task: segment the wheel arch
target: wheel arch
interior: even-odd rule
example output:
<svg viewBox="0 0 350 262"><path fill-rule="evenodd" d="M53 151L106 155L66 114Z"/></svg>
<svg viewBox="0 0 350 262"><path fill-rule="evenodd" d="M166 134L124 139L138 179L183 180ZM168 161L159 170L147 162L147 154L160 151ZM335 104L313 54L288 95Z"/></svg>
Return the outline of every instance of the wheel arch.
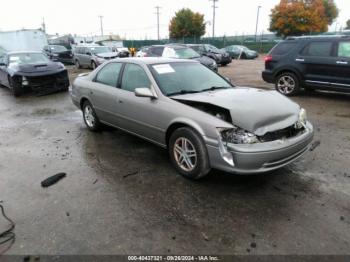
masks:
<svg viewBox="0 0 350 262"><path fill-rule="evenodd" d="M87 102L91 103L89 99L86 97L82 97L80 100L80 104L79 102L80 106L80 109L83 110L83 106L86 101L89 101Z"/></svg>
<svg viewBox="0 0 350 262"><path fill-rule="evenodd" d="M304 80L301 73L296 69L292 68L283 68L279 70L275 73L274 77L275 81L276 81L278 77L282 74L287 73L291 73L295 74L298 78L299 82L305 81Z"/></svg>
<svg viewBox="0 0 350 262"><path fill-rule="evenodd" d="M170 124L166 130L165 137L166 146L168 147L169 145L169 141L171 136L174 131L180 128L187 127L192 129L196 132L201 136L204 136L204 132L202 128L195 122L191 120L185 119L177 119L170 123Z"/></svg>

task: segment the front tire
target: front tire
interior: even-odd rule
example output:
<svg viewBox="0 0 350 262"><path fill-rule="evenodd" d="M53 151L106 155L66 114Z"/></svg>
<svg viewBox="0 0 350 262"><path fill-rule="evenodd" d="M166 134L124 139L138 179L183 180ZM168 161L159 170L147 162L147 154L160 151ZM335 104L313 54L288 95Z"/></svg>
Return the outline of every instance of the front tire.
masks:
<svg viewBox="0 0 350 262"><path fill-rule="evenodd" d="M17 97L21 96L22 92L22 87L17 83L9 76L8 77L8 82L13 95L15 96L13 97Z"/></svg>
<svg viewBox="0 0 350 262"><path fill-rule="evenodd" d="M182 175L187 178L196 180L201 178L207 175L211 169L210 167L208 155L206 147L202 138L197 132L190 128L184 127L185 128L180 128L174 131L171 136L169 142L169 155L172 163L176 170Z"/></svg>
<svg viewBox="0 0 350 262"><path fill-rule="evenodd" d="M288 96L292 96L297 94L300 90L300 82L298 78L295 74L290 72L286 72L279 75L276 80L275 87L277 91L284 95Z"/></svg>
<svg viewBox="0 0 350 262"><path fill-rule="evenodd" d="M85 101L82 108L83 114L83 118L86 125L89 130L96 132L100 130L101 128L101 124L98 118L92 105L89 101Z"/></svg>
<svg viewBox="0 0 350 262"><path fill-rule="evenodd" d="M77 60L75 60L75 65L76 69L81 69L82 68L79 61Z"/></svg>
<svg viewBox="0 0 350 262"><path fill-rule="evenodd" d="M92 60L91 65L92 70L95 70L97 68L97 64L93 61Z"/></svg>

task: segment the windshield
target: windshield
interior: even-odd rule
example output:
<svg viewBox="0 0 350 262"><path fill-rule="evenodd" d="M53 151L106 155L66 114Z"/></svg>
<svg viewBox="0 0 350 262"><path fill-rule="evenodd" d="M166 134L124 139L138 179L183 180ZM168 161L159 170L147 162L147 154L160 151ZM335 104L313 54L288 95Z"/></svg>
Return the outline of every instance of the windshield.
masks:
<svg viewBox="0 0 350 262"><path fill-rule="evenodd" d="M54 46L50 46L50 49L54 52L62 52L67 51L67 48L63 46L60 46L56 45Z"/></svg>
<svg viewBox="0 0 350 262"><path fill-rule="evenodd" d="M200 57L200 55L195 51L191 48L166 48L164 51L163 56L165 57L172 58L187 59L191 59Z"/></svg>
<svg viewBox="0 0 350 262"><path fill-rule="evenodd" d="M93 54L97 54L106 53L112 52L112 51L109 47L105 46L100 46L96 47L91 47L89 48Z"/></svg>
<svg viewBox="0 0 350 262"><path fill-rule="evenodd" d="M40 53L19 53L17 54L13 54L9 56L9 64L26 64L43 63L47 63L49 60L44 54Z"/></svg>
<svg viewBox="0 0 350 262"><path fill-rule="evenodd" d="M214 46L212 45L207 45L207 48L213 52L220 52L220 50Z"/></svg>
<svg viewBox="0 0 350 262"><path fill-rule="evenodd" d="M194 93L217 89L222 88L229 88L233 86L211 70L204 66L199 63L168 63L166 64L159 64L150 66L152 73L158 84L163 94L169 96L179 94Z"/></svg>

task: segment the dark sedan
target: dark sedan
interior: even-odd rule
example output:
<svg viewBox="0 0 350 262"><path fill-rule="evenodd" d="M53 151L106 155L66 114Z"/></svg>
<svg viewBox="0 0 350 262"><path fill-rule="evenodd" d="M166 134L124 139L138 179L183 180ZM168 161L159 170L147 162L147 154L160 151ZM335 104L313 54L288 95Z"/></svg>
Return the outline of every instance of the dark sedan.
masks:
<svg viewBox="0 0 350 262"><path fill-rule="evenodd" d="M60 90L64 91L68 91L70 85L67 71L62 63L50 61L45 54L38 52L22 51L24 52L10 52L5 54L0 57L0 84L9 88L12 90L14 96L19 96L28 89L40 94L45 94Z"/></svg>
<svg viewBox="0 0 350 262"><path fill-rule="evenodd" d="M224 48L221 50L228 52L230 55L232 59L254 59L258 57L259 55L257 52L246 47L241 45L232 45Z"/></svg>
<svg viewBox="0 0 350 262"><path fill-rule="evenodd" d="M65 46L57 45L47 45L49 46L45 46L43 50L45 53L51 60L69 64L74 64L73 56L72 51L67 49Z"/></svg>
<svg viewBox="0 0 350 262"><path fill-rule="evenodd" d="M187 46L191 48L201 55L206 56L216 61L216 63L225 66L230 63L232 62L232 58L231 58L229 53L223 50L221 50L212 45L206 44L188 44Z"/></svg>

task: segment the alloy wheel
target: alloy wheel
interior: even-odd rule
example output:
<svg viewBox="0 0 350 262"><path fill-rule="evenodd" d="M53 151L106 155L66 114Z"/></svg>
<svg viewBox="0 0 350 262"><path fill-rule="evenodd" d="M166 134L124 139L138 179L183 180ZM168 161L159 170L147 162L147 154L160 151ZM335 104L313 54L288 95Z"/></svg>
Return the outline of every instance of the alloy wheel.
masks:
<svg viewBox="0 0 350 262"><path fill-rule="evenodd" d="M278 91L282 93L283 94L291 94L294 90L296 86L296 83L292 76L286 75L279 78L277 84Z"/></svg>
<svg viewBox="0 0 350 262"><path fill-rule="evenodd" d="M178 166L182 169L187 172L190 172L194 170L197 164L197 153L194 146L191 142L191 141L186 138L182 137L179 137L175 142L173 151L174 157Z"/></svg>
<svg viewBox="0 0 350 262"><path fill-rule="evenodd" d="M94 116L92 107L90 105L86 105L84 109L84 118L87 125L91 128L93 128L95 124L95 118Z"/></svg>

